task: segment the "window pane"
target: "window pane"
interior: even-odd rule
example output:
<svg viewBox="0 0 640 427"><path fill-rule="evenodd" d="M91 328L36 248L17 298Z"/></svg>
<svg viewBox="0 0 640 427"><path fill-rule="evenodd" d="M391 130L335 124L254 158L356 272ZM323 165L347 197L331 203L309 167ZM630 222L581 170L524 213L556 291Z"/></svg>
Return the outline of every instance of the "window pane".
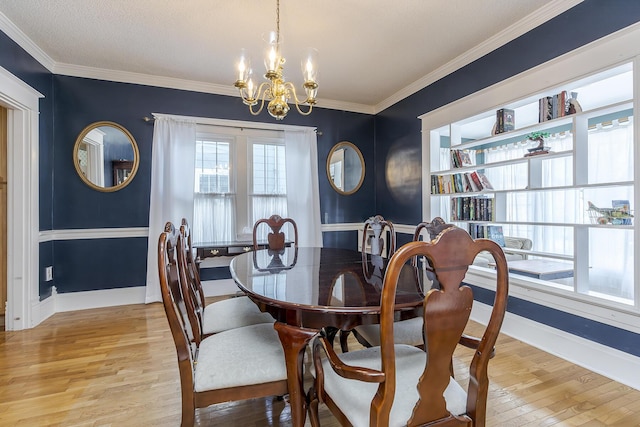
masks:
<svg viewBox="0 0 640 427"><path fill-rule="evenodd" d="M606 298L633 305L634 297L634 261L633 230L629 229L593 228L589 230L589 273L588 292Z"/></svg>
<svg viewBox="0 0 640 427"><path fill-rule="evenodd" d="M195 186L195 193L228 193L232 192L230 174L230 143L223 141L200 140L196 142Z"/></svg>
<svg viewBox="0 0 640 427"><path fill-rule="evenodd" d="M253 143L252 148L253 159L252 170L252 180L251 187L253 191L250 200L253 221L276 214L285 217L287 216L285 153L285 145L277 144ZM262 227L257 235L259 240L266 240L267 227ZM287 226L283 231L287 240L291 240L290 231Z"/></svg>
<svg viewBox="0 0 640 427"><path fill-rule="evenodd" d="M284 145L268 144L261 144L255 143L253 146L253 165L252 169L253 183L252 187L254 195L286 195L285 151Z"/></svg>

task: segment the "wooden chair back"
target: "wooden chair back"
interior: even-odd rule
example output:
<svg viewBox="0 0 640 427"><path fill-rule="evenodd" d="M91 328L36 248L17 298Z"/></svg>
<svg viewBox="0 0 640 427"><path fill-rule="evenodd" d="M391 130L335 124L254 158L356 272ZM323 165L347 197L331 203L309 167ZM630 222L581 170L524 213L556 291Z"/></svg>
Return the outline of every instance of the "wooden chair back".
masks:
<svg viewBox="0 0 640 427"><path fill-rule="evenodd" d="M489 322L482 337L477 344L470 367L466 418L470 419L474 426L484 426L488 388L487 366L492 355L506 309L508 293L508 272L506 260L502 249L494 242L484 239L473 241L467 232L457 227L448 227L433 242L411 242L396 253L388 267L382 294L381 333L382 370L387 378L380 386L378 396L371 406L377 420L376 425L386 425L395 392L395 368L393 331L395 295L398 277L405 262L413 256L420 255L427 257L434 269L440 284L440 289L432 289L425 295L424 310L424 333L426 341L427 363L418 385L420 399L414 410L410 425L455 423L454 418L447 410L443 393L450 381L450 366L456 346L464 338L464 330L468 322L473 302L473 292L467 285L461 285L469 266L480 251L488 251L495 257L497 274L495 298ZM460 421L461 426L468 421Z"/></svg>
<svg viewBox="0 0 640 427"><path fill-rule="evenodd" d="M294 239L293 244L296 249L298 246L298 232L297 225L293 219L289 218L283 218L278 215L273 215L268 218L262 218L255 222L253 229L253 241L254 251L259 248L258 238L257 234L260 224L266 224L271 230L267 236L268 248L273 251L278 251L284 249L286 244L285 239L285 234L281 230L286 223L290 223L293 229L294 235Z"/></svg>
<svg viewBox="0 0 640 427"><path fill-rule="evenodd" d="M423 231L427 231L429 235L430 240L434 240L443 230L454 225L452 224L448 224L440 217L436 217L430 222L420 222L416 227L414 234L413 241L419 241Z"/></svg>
<svg viewBox="0 0 640 427"><path fill-rule="evenodd" d="M363 255L366 254L366 248L371 247L371 254L380 256L384 255L384 243L383 232L388 231L390 235L389 240L388 250L386 255L390 257L395 252L396 242L396 237L393 223L380 215L376 215L369 218L364 222L364 227L362 237L362 251ZM373 235L371 237L368 233L369 229L372 231ZM366 244L370 241L370 245Z"/></svg>
<svg viewBox="0 0 640 427"><path fill-rule="evenodd" d="M163 304L176 349L182 393L183 408L185 403L193 401L194 382L193 377L193 365L196 358L197 347L194 342L195 336L189 317L187 303L183 297L182 288L180 282L180 274L178 266L178 257L180 236L171 222L167 222L158 242L158 267Z"/></svg>
<svg viewBox="0 0 640 427"><path fill-rule="evenodd" d="M177 253L178 259L178 267L185 280L182 283L185 302L188 306L188 314L196 332L194 339L198 346L203 337L203 325L205 301L205 297L193 251L191 240L191 231L187 221L184 217L181 222L179 245Z"/></svg>
<svg viewBox="0 0 640 427"><path fill-rule="evenodd" d="M387 254L389 257L395 252L396 238L393 222L384 219L380 214L367 219L364 224L361 246L363 273L367 282L381 286L382 282L382 259L385 247L383 233L389 231L389 242ZM371 263L368 259L367 248L371 247ZM373 234L369 235L368 230L371 230ZM370 242L370 245L366 244Z"/></svg>
<svg viewBox="0 0 640 427"><path fill-rule="evenodd" d="M319 352L323 351L330 362L330 367L341 377L380 384L370 404L370 426L382 427L389 425L390 413L394 399L401 399L406 392L396 393L396 386L403 390L403 384L396 384L396 370L402 368L402 358L396 359L394 338L395 302L398 279L404 264L414 257L424 255L432 265L440 283L440 289L432 289L427 292L424 299L423 328L426 354L424 370L417 368L420 372L417 388L419 397L412 411L407 413L407 426L484 426L489 382L487 372L489 360L494 355L494 348L505 313L508 295L508 273L506 259L499 245L487 239L472 240L467 232L452 225L445 229L434 240L407 243L394 253L387 268L381 298L380 337L380 370L347 365L341 362L327 339L322 336L314 342L314 363L317 374L316 384L312 394L312 420L316 422L318 398L327 405L342 423L350 426L345 415L324 391L323 370ZM469 337L464 331L469 319L473 302L473 290L462 283L468 268L478 252L489 251L496 261L496 293L489 321L480 338ZM443 393L451 381L450 367L454 351L459 343L475 350L469 366L469 378L466 393L466 412L454 416L448 411ZM411 359L414 368L416 358Z"/></svg>
<svg viewBox="0 0 640 427"><path fill-rule="evenodd" d="M414 232L413 241L420 241L423 231L427 231L430 240L434 240L443 230L454 225L452 224L448 224L440 217L436 217L430 222L420 222L416 227ZM438 288L439 285L432 267L427 260L423 258L424 262L424 268L427 281L431 283L431 288ZM413 266L418 266L418 257L414 257L411 261Z"/></svg>

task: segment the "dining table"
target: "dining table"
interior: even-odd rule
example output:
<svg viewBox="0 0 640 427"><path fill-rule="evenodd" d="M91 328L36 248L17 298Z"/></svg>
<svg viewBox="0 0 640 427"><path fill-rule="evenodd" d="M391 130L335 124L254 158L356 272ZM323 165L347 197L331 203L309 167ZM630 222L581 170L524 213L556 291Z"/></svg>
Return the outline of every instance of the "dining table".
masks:
<svg viewBox="0 0 640 427"><path fill-rule="evenodd" d="M304 389L304 354L310 340L323 328L330 331L350 331L359 325L379 323L381 291L388 259L347 249L311 247L289 247L278 252L266 249L243 253L233 258L230 264L231 275L237 285L262 311L270 313L275 319L274 327L283 346L288 380L289 398L293 426L304 426L308 401ZM401 271L396 296L395 315L397 321L422 315L425 275L420 263L407 263Z"/></svg>

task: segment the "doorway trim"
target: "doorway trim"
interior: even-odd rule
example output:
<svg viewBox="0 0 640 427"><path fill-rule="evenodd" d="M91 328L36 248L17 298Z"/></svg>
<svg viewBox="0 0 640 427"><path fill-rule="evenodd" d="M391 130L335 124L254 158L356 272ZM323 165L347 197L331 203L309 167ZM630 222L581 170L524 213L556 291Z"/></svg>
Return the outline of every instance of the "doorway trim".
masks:
<svg viewBox="0 0 640 427"><path fill-rule="evenodd" d="M42 320L40 315L34 315L35 310L39 310L39 177L39 99L45 97L1 66L0 68L0 104L7 108L7 182L7 304L5 316L6 330L19 330L33 327Z"/></svg>

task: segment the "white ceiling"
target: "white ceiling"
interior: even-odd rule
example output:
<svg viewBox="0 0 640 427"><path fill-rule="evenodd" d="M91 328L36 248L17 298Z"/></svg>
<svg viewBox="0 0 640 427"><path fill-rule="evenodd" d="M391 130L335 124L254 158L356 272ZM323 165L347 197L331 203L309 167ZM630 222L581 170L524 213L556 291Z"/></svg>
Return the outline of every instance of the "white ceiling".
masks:
<svg viewBox="0 0 640 427"><path fill-rule="evenodd" d="M280 15L286 78L298 86L302 83L299 62L303 49L310 46L319 49L319 106L374 113L489 52L579 3L577 0L281 0ZM154 85L230 95L237 94L232 85L235 80L234 64L242 47L252 54L254 70L262 74L262 34L274 29L276 0L0 0L0 28L54 73Z"/></svg>

